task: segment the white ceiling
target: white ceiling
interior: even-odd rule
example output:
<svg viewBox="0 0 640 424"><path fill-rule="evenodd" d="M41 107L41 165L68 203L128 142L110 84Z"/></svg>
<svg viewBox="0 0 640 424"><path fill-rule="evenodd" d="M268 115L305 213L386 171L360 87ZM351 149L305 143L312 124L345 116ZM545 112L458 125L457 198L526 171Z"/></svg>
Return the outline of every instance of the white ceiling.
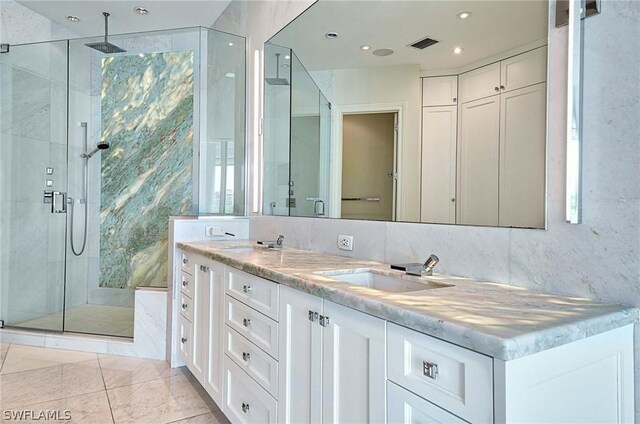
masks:
<svg viewBox="0 0 640 424"><path fill-rule="evenodd" d="M180 0L117 0L113 1L91 0L78 1L38 0L16 0L21 4L46 17L60 24L81 36L95 36L104 34L104 22L103 11L110 12L109 25L109 32L114 34L196 26L210 27L229 4L231 0L208 0L204 1ZM151 12L147 15L140 15L134 12L135 6L141 6L146 8ZM80 22L72 23L65 18L69 15L74 15L80 17Z"/></svg>
<svg viewBox="0 0 640 424"><path fill-rule="evenodd" d="M330 1L320 0L270 40L272 43L292 48L308 70L361 68L366 67L418 64L422 70L435 70L456 69L547 37L548 0L531 1L523 0L500 1L488 0L460 1L455 0L379 1ZM422 50L407 46L426 36L441 42ZM390 56L380 57L373 55L372 51L381 48L390 48L396 52ZM463 11L472 12L472 16L464 21L455 16ZM337 32L340 38L332 40L325 38L326 32ZM461 55L452 54L452 50L458 46L464 49ZM366 53L360 50L360 45L368 45L373 48Z"/></svg>

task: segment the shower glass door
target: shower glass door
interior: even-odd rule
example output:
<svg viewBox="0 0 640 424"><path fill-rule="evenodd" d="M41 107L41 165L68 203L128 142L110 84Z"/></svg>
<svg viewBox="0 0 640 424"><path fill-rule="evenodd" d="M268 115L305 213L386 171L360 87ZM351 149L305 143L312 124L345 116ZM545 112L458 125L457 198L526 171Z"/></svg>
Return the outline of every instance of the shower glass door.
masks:
<svg viewBox="0 0 640 424"><path fill-rule="evenodd" d="M11 46L10 52L0 54L0 185L2 192L0 199L0 319L8 326L58 331L63 331L65 264L67 168L67 41Z"/></svg>

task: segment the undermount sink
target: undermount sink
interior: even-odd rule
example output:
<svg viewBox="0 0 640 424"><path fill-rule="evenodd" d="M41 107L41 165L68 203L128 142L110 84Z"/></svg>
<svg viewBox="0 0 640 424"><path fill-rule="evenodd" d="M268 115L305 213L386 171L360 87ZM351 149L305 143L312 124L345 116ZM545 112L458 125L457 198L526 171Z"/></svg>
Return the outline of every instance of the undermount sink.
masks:
<svg viewBox="0 0 640 424"><path fill-rule="evenodd" d="M273 250L262 247L249 245L243 246L225 246L217 248L223 251L231 253L252 253L256 252L261 253L275 251Z"/></svg>
<svg viewBox="0 0 640 424"><path fill-rule="evenodd" d="M322 275L332 279L355 285L392 293L400 293L451 287L451 285L438 283L428 280L418 281L424 277L398 276L398 277L387 275L379 271L371 270L338 270L334 271L320 271L315 274Z"/></svg>

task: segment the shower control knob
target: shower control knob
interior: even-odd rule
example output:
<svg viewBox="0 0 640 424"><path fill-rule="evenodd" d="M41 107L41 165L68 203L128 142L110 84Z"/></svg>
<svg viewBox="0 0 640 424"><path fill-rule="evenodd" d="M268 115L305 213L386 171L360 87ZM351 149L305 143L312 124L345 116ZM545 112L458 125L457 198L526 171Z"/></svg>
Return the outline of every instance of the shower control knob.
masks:
<svg viewBox="0 0 640 424"><path fill-rule="evenodd" d="M251 324L251 319L247 318L244 318L243 320L243 324L246 328L247 327Z"/></svg>
<svg viewBox="0 0 640 424"><path fill-rule="evenodd" d="M252 291L252 286L248 285L244 285L243 287L243 291L244 293L248 293Z"/></svg>

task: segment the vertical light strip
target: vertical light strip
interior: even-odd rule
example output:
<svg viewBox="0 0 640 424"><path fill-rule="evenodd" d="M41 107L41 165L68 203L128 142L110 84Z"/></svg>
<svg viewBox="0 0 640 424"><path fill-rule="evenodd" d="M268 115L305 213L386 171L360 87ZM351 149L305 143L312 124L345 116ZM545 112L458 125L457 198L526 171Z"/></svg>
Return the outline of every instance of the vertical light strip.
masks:
<svg viewBox="0 0 640 424"><path fill-rule="evenodd" d="M567 132L566 171L566 221L573 224L579 224L581 220L581 137L581 90L582 80L581 76L582 70L581 62L582 58L581 9L581 0L569 0L568 31L568 53Z"/></svg>
<svg viewBox="0 0 640 424"><path fill-rule="evenodd" d="M260 142L261 132L260 128L261 124L260 101L260 85L261 81L260 66L260 49L254 50L253 67L253 114L254 118L253 127L253 153L252 174L253 204L252 213L259 213L260 209Z"/></svg>

